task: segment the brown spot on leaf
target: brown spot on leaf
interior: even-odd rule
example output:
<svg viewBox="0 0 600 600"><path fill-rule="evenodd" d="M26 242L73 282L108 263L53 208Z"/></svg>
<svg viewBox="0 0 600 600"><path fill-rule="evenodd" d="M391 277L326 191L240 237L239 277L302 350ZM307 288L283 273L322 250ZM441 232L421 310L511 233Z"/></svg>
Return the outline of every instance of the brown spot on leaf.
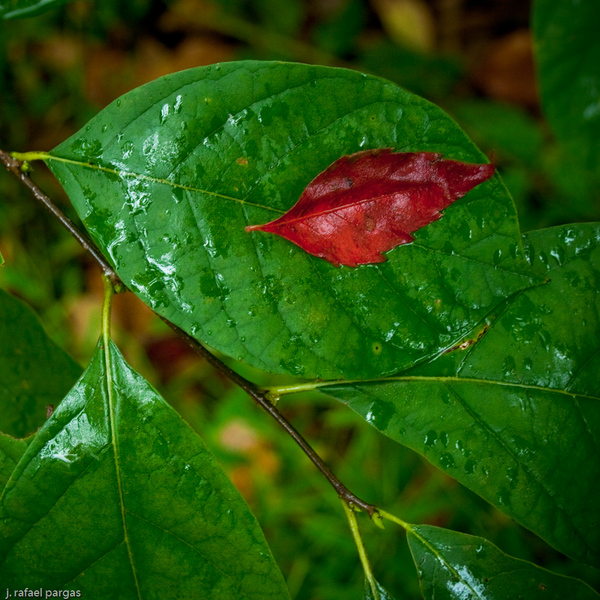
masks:
<svg viewBox="0 0 600 600"><path fill-rule="evenodd" d="M486 325L480 332L476 338L468 339L444 351L444 353L448 353L457 350L466 350L466 349L480 340L489 328L489 325Z"/></svg>

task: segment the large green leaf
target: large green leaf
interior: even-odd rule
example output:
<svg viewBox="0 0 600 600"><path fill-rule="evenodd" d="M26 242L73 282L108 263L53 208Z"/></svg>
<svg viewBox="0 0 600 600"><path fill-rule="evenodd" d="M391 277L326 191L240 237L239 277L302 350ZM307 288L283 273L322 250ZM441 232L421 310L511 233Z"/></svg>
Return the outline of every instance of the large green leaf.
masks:
<svg viewBox="0 0 600 600"><path fill-rule="evenodd" d="M71 0L2 0L0 3L0 19L20 18L33 16L64 4Z"/></svg>
<svg viewBox="0 0 600 600"><path fill-rule="evenodd" d="M0 382L0 431L16 437L24 437L43 424L46 419L47 405L57 405L81 374L81 368L56 345L47 335L33 311L23 303L0 289Z"/></svg>
<svg viewBox="0 0 600 600"><path fill-rule="evenodd" d="M533 29L542 105L553 130L569 152L582 161L586 167L600 173L599 149L600 127L600 41L597 28L600 21L600 4L595 0L536 0L534 4Z"/></svg>
<svg viewBox="0 0 600 600"><path fill-rule="evenodd" d="M586 224L532 232L525 237L525 249L535 271L550 279L547 284L524 292L508 302L495 318L490 318L489 329L477 329L452 351L444 354L431 363L388 380L323 387L323 391L343 401L383 433L418 452L475 492L570 556L597 565L600 559L600 534L598 502L600 495L600 463L597 456L600 445L600 293L600 225Z"/></svg>
<svg viewBox="0 0 600 600"><path fill-rule="evenodd" d="M183 598L238 599L290 598L254 516L199 438L150 386L128 366L112 343L107 365L103 348L99 347L87 371L27 448L0 499L0 581L8 587L81 590L82 597L121 599Z"/></svg>
<svg viewBox="0 0 600 600"><path fill-rule="evenodd" d="M600 596L591 588L580 580L555 574L525 561L508 556L484 538L458 533L433 526L411 526L407 533L408 540L418 573L424 598L428 600L557 600L597 600Z"/></svg>
<svg viewBox="0 0 600 600"><path fill-rule="evenodd" d="M484 183L447 210L443 218L418 232L415 242L390 251L388 263L357 268L337 268L274 235L245 232L244 225L268 222L291 207L309 182L339 157L367 148L392 147L402 151L431 150L463 161L480 162L486 159L442 110L386 81L347 70L304 65L250 61L194 69L167 76L127 93L96 116L85 128L43 157L61 182L92 237L114 264L121 279L156 311L208 345L232 357L272 372L324 378L365 378L394 373L451 346L507 296L533 284L522 251L513 202L498 177Z"/></svg>

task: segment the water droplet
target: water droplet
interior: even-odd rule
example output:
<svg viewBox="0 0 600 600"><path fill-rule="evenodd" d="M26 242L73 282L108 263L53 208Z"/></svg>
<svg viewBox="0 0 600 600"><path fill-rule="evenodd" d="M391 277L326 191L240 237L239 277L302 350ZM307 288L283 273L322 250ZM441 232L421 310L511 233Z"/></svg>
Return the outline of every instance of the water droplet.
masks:
<svg viewBox="0 0 600 600"><path fill-rule="evenodd" d="M548 349L550 345L551 340L549 332L546 330L539 330L537 333L542 346L545 351L548 351Z"/></svg>
<svg viewBox="0 0 600 600"><path fill-rule="evenodd" d="M453 456L449 453L445 453L441 454L439 458L439 462L442 467L446 469L453 468L457 467L456 466Z"/></svg>
<svg viewBox="0 0 600 600"><path fill-rule="evenodd" d="M506 470L506 475L510 485L511 489L514 489L517 484L517 468L515 467L508 467Z"/></svg>
<svg viewBox="0 0 600 600"><path fill-rule="evenodd" d="M498 495L497 500L499 504L503 506L510 505L510 494L509 490L503 487L498 491Z"/></svg>
<svg viewBox="0 0 600 600"><path fill-rule="evenodd" d="M170 107L168 103L166 103L161 107L160 120L160 124L163 125L167 120L169 116L170 112Z"/></svg>
<svg viewBox="0 0 600 600"><path fill-rule="evenodd" d="M468 458L464 465L464 469L465 473L470 474L474 473L477 463L478 462L474 459L472 458Z"/></svg>
<svg viewBox="0 0 600 600"><path fill-rule="evenodd" d="M122 158L125 160L131 157L133 153L135 147L133 143L130 141L124 143L121 147L122 154Z"/></svg>
<svg viewBox="0 0 600 600"><path fill-rule="evenodd" d="M176 114L180 112L182 107L182 96L180 93L178 96L177 94L176 100L174 106L174 111Z"/></svg>
<svg viewBox="0 0 600 600"><path fill-rule="evenodd" d="M516 369L516 365L515 360L512 356L508 356L504 358L503 368L503 372L504 376L509 376L514 375Z"/></svg>
<svg viewBox="0 0 600 600"><path fill-rule="evenodd" d="M550 251L550 255L556 260L559 266L562 266L565 260L565 252L564 247L560 246L556 248L555 248Z"/></svg>
<svg viewBox="0 0 600 600"><path fill-rule="evenodd" d="M430 447L436 444L438 438L437 433L433 430L428 431L427 433L424 441L425 445L430 446Z"/></svg>

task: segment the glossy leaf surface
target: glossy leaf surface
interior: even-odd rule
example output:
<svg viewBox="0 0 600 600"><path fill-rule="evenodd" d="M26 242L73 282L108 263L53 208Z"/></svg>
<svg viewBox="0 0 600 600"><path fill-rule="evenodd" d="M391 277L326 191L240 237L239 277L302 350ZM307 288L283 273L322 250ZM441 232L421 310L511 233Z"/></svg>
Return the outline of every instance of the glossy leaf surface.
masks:
<svg viewBox="0 0 600 600"><path fill-rule="evenodd" d="M417 569L424 598L439 600L562 600L597 600L600 596L587 585L579 580L555 574L525 561L508 556L484 538L462 534L433 526L419 525L408 531L408 541Z"/></svg>
<svg viewBox="0 0 600 600"><path fill-rule="evenodd" d="M151 307L202 342L234 358L271 372L323 378L367 378L395 372L453 345L506 296L533 284L523 257L514 206L497 175L445 210L444 218L417 232L414 242L390 251L387 262L359 269L339 268L308 254L278 236L247 234L246 225L267 222L289 210L311 180L342 156L373 148L438 152L450 159L479 164L486 160L454 122L438 108L388 82L352 71L297 64L261 62L235 62L171 74L130 92L103 110L82 130L44 157L62 184L94 240L114 264L121 279Z"/></svg>
<svg viewBox="0 0 600 600"><path fill-rule="evenodd" d="M367 580L365 580L364 585L363 600L395 600L378 582L375 582L377 590L376 596L374 593L371 586Z"/></svg>
<svg viewBox="0 0 600 600"><path fill-rule="evenodd" d="M600 133L600 72L597 67L600 62L600 38L597 33L600 20L600 4L595 0L535 0L533 16L533 29L542 105L554 132L570 154L583 163L584 167L600 174L600 162L598 158Z"/></svg>
<svg viewBox="0 0 600 600"><path fill-rule="evenodd" d="M355 266L382 262L387 259L382 253L414 240L412 233L441 217L441 210L493 175L495 169L491 164L475 165L445 160L437 153L393 153L389 148L364 151L340 158L309 184L296 204L281 217L267 224L247 226L245 231L259 231L277 234L291 241L313 255L323 258L335 265Z"/></svg>
<svg viewBox="0 0 600 600"><path fill-rule="evenodd" d="M66 3L70 0L2 0L0 3L0 19L7 19L28 17L36 15Z"/></svg>
<svg viewBox="0 0 600 600"><path fill-rule="evenodd" d="M3 383L0 387L0 431L16 437L24 437L33 432L45 422L48 404L57 405L81 374L81 368L48 337L37 317L29 307L3 290L0 291L0 379Z"/></svg>
<svg viewBox="0 0 600 600"><path fill-rule="evenodd" d="M519 294L491 317L488 327L475 330L463 343L431 363L387 380L322 389L348 404L382 433L424 455L431 462L573 558L593 564L600 562L600 535L598 502L600 495L600 463L597 459L600 442L600 394L598 374L600 370L600 226L591 224L536 231L525 236L526 250L535 271L551 280L547 284Z"/></svg>
<svg viewBox="0 0 600 600"><path fill-rule="evenodd" d="M2 495L0 507L0 581L13 588L40 587L81 590L82 597L125 599L177 597L221 599L242 598L290 598L261 532L251 512L200 439L162 398L126 364L116 348L111 344L109 365L100 346L86 372L27 448Z"/></svg>

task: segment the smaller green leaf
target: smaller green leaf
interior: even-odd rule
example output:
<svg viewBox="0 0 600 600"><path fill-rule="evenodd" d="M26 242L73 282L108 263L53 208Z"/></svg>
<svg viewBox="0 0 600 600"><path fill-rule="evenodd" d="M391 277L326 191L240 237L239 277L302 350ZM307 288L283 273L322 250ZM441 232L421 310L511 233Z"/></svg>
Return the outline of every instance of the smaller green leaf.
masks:
<svg viewBox="0 0 600 600"><path fill-rule="evenodd" d="M47 406L58 404L75 382L81 373L81 368L49 338L36 315L29 307L6 292L0 289L0 382L0 431L16 437L24 437L34 431L46 421Z"/></svg>
<svg viewBox="0 0 600 600"><path fill-rule="evenodd" d="M6 19L30 17L42 13L66 3L71 0L6 0L0 3L0 19Z"/></svg>
<svg viewBox="0 0 600 600"><path fill-rule="evenodd" d="M408 529L408 541L417 569L424 599L447 600L540 600L597 600L600 596L583 581L555 574L526 561L508 556L486 539L427 525L417 525Z"/></svg>
<svg viewBox="0 0 600 600"><path fill-rule="evenodd" d="M395 600L376 580L375 585L377 590L376 595L374 594L371 586L368 580L365 578L364 587L363 600Z"/></svg>
<svg viewBox="0 0 600 600"><path fill-rule="evenodd" d="M290 599L286 587L257 523L249 509L198 436L140 375L130 368L112 343L108 351L99 346L87 370L25 451L0 497L0 582L14 588L39 587L80 590L83 597L123 600L146 598L210 598L214 600ZM15 459L22 447L8 446Z"/></svg>

